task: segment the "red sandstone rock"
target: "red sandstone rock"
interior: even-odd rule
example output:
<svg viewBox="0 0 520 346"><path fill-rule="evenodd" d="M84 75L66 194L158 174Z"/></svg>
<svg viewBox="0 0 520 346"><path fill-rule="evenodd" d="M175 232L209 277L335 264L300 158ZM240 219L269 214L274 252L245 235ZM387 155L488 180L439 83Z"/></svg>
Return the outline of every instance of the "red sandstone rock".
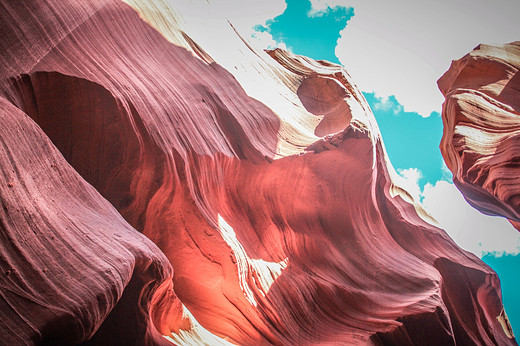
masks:
<svg viewBox="0 0 520 346"><path fill-rule="evenodd" d="M182 308L172 291L172 269L166 258L153 243L134 230L106 200L77 174L36 124L24 113L1 97L0 102L0 202L0 234L2 238L0 250L0 343L8 345L52 343L61 344L72 344L87 340L95 334L95 340L118 340L123 343L165 343L156 327L162 323L160 319L152 319L150 313L150 301L154 295L171 303L167 310L172 320L181 318ZM122 320L126 321L124 327L117 324Z"/></svg>
<svg viewBox="0 0 520 346"><path fill-rule="evenodd" d="M516 226L520 220L520 130L520 41L500 46L480 45L464 57L454 62L447 73L437 82L446 99L443 108L444 133L441 144L441 150L447 164L454 176L454 182L469 203L485 214L505 216Z"/></svg>
<svg viewBox="0 0 520 346"><path fill-rule="evenodd" d="M499 279L481 260L457 247L444 231L426 222L427 217L392 180L395 173L387 161L375 120L363 97L342 67L293 55L285 51L257 52L244 44L225 21L231 35L221 40L237 57L235 72L233 57L223 61L230 71L219 65L220 52L191 38L191 33L169 4L159 1L132 3L139 12L116 0L93 2L62 1L1 3L6 10L0 12L0 89L7 120L32 130L22 136L1 127L2 143L10 154L1 157L6 181L1 190L2 198L16 200L18 208L32 209L39 204L30 196L37 195L46 204L39 214L25 213L22 222L2 228L2 258L11 258L13 269L32 273L25 276L30 291L42 295L37 319L23 297L27 288L18 286L16 298L0 300L2 317L0 332L2 341L38 343L49 325L61 327L52 329L51 338L76 342L90 340L92 344L160 342L159 332L180 344L369 344L516 344L496 318L503 315ZM72 231L51 223L45 234L55 234L63 243L70 266L56 261L55 249L31 241L13 248L16 233L41 229L39 217L70 225ZM53 261L48 271L61 273L49 279L50 291L31 270L38 261ZM2 296L10 292L11 278L0 277ZM162 254L132 227L152 240L168 258L174 275ZM37 183L24 190L10 190L35 178ZM49 163L55 162L66 174L55 175ZM23 176L5 176L11 170L27 169ZM274 92L263 97L254 82ZM56 296L58 285L66 282L66 293ZM86 327L70 333L67 323ZM72 292L82 304L74 304L67 292ZM55 305L60 306L61 315L52 314ZM111 304L96 298L109 295ZM71 166L91 185L84 182Z"/></svg>

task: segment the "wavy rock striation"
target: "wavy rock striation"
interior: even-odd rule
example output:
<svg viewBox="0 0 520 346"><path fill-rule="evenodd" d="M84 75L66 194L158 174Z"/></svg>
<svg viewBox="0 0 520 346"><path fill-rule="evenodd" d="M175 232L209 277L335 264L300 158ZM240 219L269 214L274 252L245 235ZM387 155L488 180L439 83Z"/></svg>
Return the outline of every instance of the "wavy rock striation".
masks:
<svg viewBox="0 0 520 346"><path fill-rule="evenodd" d="M137 343L159 343L163 341L151 320L151 300L153 296L170 302L168 309L173 320L177 303L178 319L182 314L182 308L172 291L172 270L166 258L153 243L134 230L102 196L79 176L40 129L27 115L2 98L0 102L1 173L0 178L0 225L2 244L0 251L1 280L0 301L0 342L7 345L52 343L61 344L73 344L89 339L95 334L96 340L116 338L122 342L131 341ZM121 320L125 321L124 329L118 325Z"/></svg>
<svg viewBox="0 0 520 346"><path fill-rule="evenodd" d="M520 41L500 46L480 45L464 57L453 62L448 72L438 80L438 85L446 99L443 108L444 133L441 144L441 150L448 166L453 173L454 182L470 204L485 214L505 216L519 229L520 215L520 70Z"/></svg>
<svg viewBox="0 0 520 346"><path fill-rule="evenodd" d="M243 41L227 21L214 21L205 39L178 10L200 5L180 1L174 9L169 2L62 1L1 3L0 95L2 99L2 157L1 196L4 207L0 264L5 276L1 276L0 337L4 343L85 342L96 344L148 344L172 341L179 344L503 344L517 344L503 319L499 277L477 257L458 248L445 232L429 223L428 217L393 180L395 173L388 161L373 114L343 67L322 61L316 61L280 50L260 53ZM215 33L227 44L225 48L215 46ZM9 217L5 208L18 214Z"/></svg>

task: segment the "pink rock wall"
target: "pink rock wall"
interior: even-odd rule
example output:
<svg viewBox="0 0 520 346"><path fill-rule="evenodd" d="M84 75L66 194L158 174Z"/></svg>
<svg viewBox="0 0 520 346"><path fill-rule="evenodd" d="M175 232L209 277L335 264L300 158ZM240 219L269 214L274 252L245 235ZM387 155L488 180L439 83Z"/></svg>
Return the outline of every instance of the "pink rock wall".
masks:
<svg viewBox="0 0 520 346"><path fill-rule="evenodd" d="M2 104L0 196L3 204L1 253L0 339L7 344L55 342L105 344L152 344L169 342L163 335L180 344L341 344L516 344L496 318L503 313L498 276L478 258L458 248L445 232L428 223L421 208L408 202L408 194L395 185L375 121L366 102L343 68L277 50L264 54L245 45L273 75L267 76L291 92L285 95L311 133L298 133L298 123L249 95L231 72L211 60L199 45L194 52L167 40L165 35L145 22L146 15L121 2L110 0L89 2L62 1L10 3L2 1L0 15L0 95ZM305 137L313 139L294 155L282 155L281 144Z"/></svg>
<svg viewBox="0 0 520 346"><path fill-rule="evenodd" d="M520 189L519 180L520 164L519 128L520 122L520 79L519 75L520 61L520 42L516 42L500 46L480 45L464 57L452 63L451 67L437 83L446 98L443 108L444 131L441 148L446 163L454 175L454 182L469 203L485 214L505 216L516 226L520 220Z"/></svg>

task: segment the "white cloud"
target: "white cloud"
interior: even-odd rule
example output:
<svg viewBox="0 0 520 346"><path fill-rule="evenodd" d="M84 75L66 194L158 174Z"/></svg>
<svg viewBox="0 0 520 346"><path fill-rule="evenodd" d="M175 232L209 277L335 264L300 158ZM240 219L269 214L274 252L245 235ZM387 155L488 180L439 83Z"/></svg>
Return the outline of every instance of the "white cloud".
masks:
<svg viewBox="0 0 520 346"><path fill-rule="evenodd" d="M394 115L400 114L399 113L403 112L403 106L400 104L391 100L389 96L380 97L376 94L375 96L376 102L373 106L374 110L387 111L393 110Z"/></svg>
<svg viewBox="0 0 520 346"><path fill-rule="evenodd" d="M345 66L358 86L364 91L373 91L382 96L395 95L406 111L415 111L424 116L429 116L432 111L440 112L443 98L437 88L436 81L449 67L452 60L460 58L481 43L503 43L518 40L520 31L520 22L517 17L520 12L520 2L509 0L440 0L436 1L416 0L351 0L347 3L353 7L355 15L342 32L336 48L336 55ZM328 5L326 0L316 0L312 3L318 11Z"/></svg>
<svg viewBox="0 0 520 346"><path fill-rule="evenodd" d="M229 21L240 35L257 47L261 49L278 46L269 33L257 31L253 28L257 25L264 26L266 21L282 14L288 6L284 0L220 0L206 1L176 0L174 6L181 13L184 19L183 28L188 29L190 34L195 36L197 42L201 42L205 44L204 50L209 48L210 51L212 46L217 46L226 45L230 42L222 42L223 37L230 38L228 33L229 27L227 21ZM232 48L228 51L234 52Z"/></svg>
<svg viewBox="0 0 520 346"><path fill-rule="evenodd" d="M427 183L422 192L418 182L422 175L421 171L415 167L407 169L398 169L398 185L405 189L413 198L415 202L421 204L460 247L480 257L488 253L497 256L506 254L520 254L520 233L504 218L488 216L481 213L469 205L455 185L443 180L437 181L434 185Z"/></svg>
<svg viewBox="0 0 520 346"><path fill-rule="evenodd" d="M487 253L489 253L499 256L505 253L510 254L516 254L520 253L520 233L504 218L489 216L482 214L467 203L458 189L452 184L445 181L438 181L433 185L427 183L422 194L423 199L422 203L424 207L439 223L459 246L481 257Z"/></svg>
<svg viewBox="0 0 520 346"><path fill-rule="evenodd" d="M444 160L442 162L441 172L442 170L442 179L448 181L452 181L453 179L453 174L447 166Z"/></svg>
<svg viewBox="0 0 520 346"><path fill-rule="evenodd" d="M410 168L408 169L397 169L398 174L399 174L398 178L399 180L398 185L405 189L412 197L415 201L420 202L421 190L419 186L419 179L423 176L421 171L416 168Z"/></svg>
<svg viewBox="0 0 520 346"><path fill-rule="evenodd" d="M252 26L260 24L261 25L265 24L266 21L275 17L283 13L287 7L287 6L284 0L265 0L261 1L253 0L218 0L210 2L212 3L207 5L211 10L204 14L212 18L225 18L230 20L239 31L243 30L246 31L252 30ZM192 9L197 12L192 15L197 16L203 15L196 10L202 6L192 6Z"/></svg>
<svg viewBox="0 0 520 346"><path fill-rule="evenodd" d="M266 0L262 1L250 0L220 0L214 2L215 6L223 16L231 22L240 34L254 46L259 49L270 49L279 48L288 49L284 43L277 43L273 38L271 34L266 31L254 30L256 25L264 26L267 20L271 19L283 13L287 6L284 0Z"/></svg>
<svg viewBox="0 0 520 346"><path fill-rule="evenodd" d="M240 34L258 48L264 49L268 48L270 49L278 47L286 49L285 44L281 43L277 44L270 33L263 31L258 31L253 28L257 25L265 25L266 21L282 14L285 10L287 6L284 0L265 0L261 1L253 0L220 0L215 2L216 7L221 11L222 15L231 22Z"/></svg>
<svg viewBox="0 0 520 346"><path fill-rule="evenodd" d="M260 49L269 49L280 48L288 50L284 42L276 42L270 33L266 31L253 31L250 35L250 42L254 45Z"/></svg>
<svg viewBox="0 0 520 346"><path fill-rule="evenodd" d="M310 16L320 16L324 14L331 9L337 7L349 7L349 5L348 0L310 0L311 4L311 9L308 14Z"/></svg>

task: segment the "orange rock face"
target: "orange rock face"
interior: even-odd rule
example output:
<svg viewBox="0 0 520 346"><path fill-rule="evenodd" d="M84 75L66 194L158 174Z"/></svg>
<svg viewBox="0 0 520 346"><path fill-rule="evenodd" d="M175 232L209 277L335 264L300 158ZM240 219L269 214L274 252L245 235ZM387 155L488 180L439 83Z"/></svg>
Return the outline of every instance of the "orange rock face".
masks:
<svg viewBox="0 0 520 346"><path fill-rule="evenodd" d="M447 165L453 173L454 182L469 203L485 214L503 216L509 219L517 229L520 218L520 92L520 41L500 46L479 45L470 53L459 60L453 62L449 70L438 82L439 87L447 99L443 107L444 132L441 144L441 149Z"/></svg>
<svg viewBox="0 0 520 346"><path fill-rule="evenodd" d="M503 318L499 277L477 257L458 248L444 231L428 223L428 217L392 179L395 174L386 157L373 114L343 67L298 56L283 51L259 52L245 44L225 20L222 25L230 36L221 38L226 54L190 37L198 35L168 2L68 1L2 2L0 50L0 151L1 242L0 247L0 340L7 344L29 343L154 344L295 344L516 344Z"/></svg>

